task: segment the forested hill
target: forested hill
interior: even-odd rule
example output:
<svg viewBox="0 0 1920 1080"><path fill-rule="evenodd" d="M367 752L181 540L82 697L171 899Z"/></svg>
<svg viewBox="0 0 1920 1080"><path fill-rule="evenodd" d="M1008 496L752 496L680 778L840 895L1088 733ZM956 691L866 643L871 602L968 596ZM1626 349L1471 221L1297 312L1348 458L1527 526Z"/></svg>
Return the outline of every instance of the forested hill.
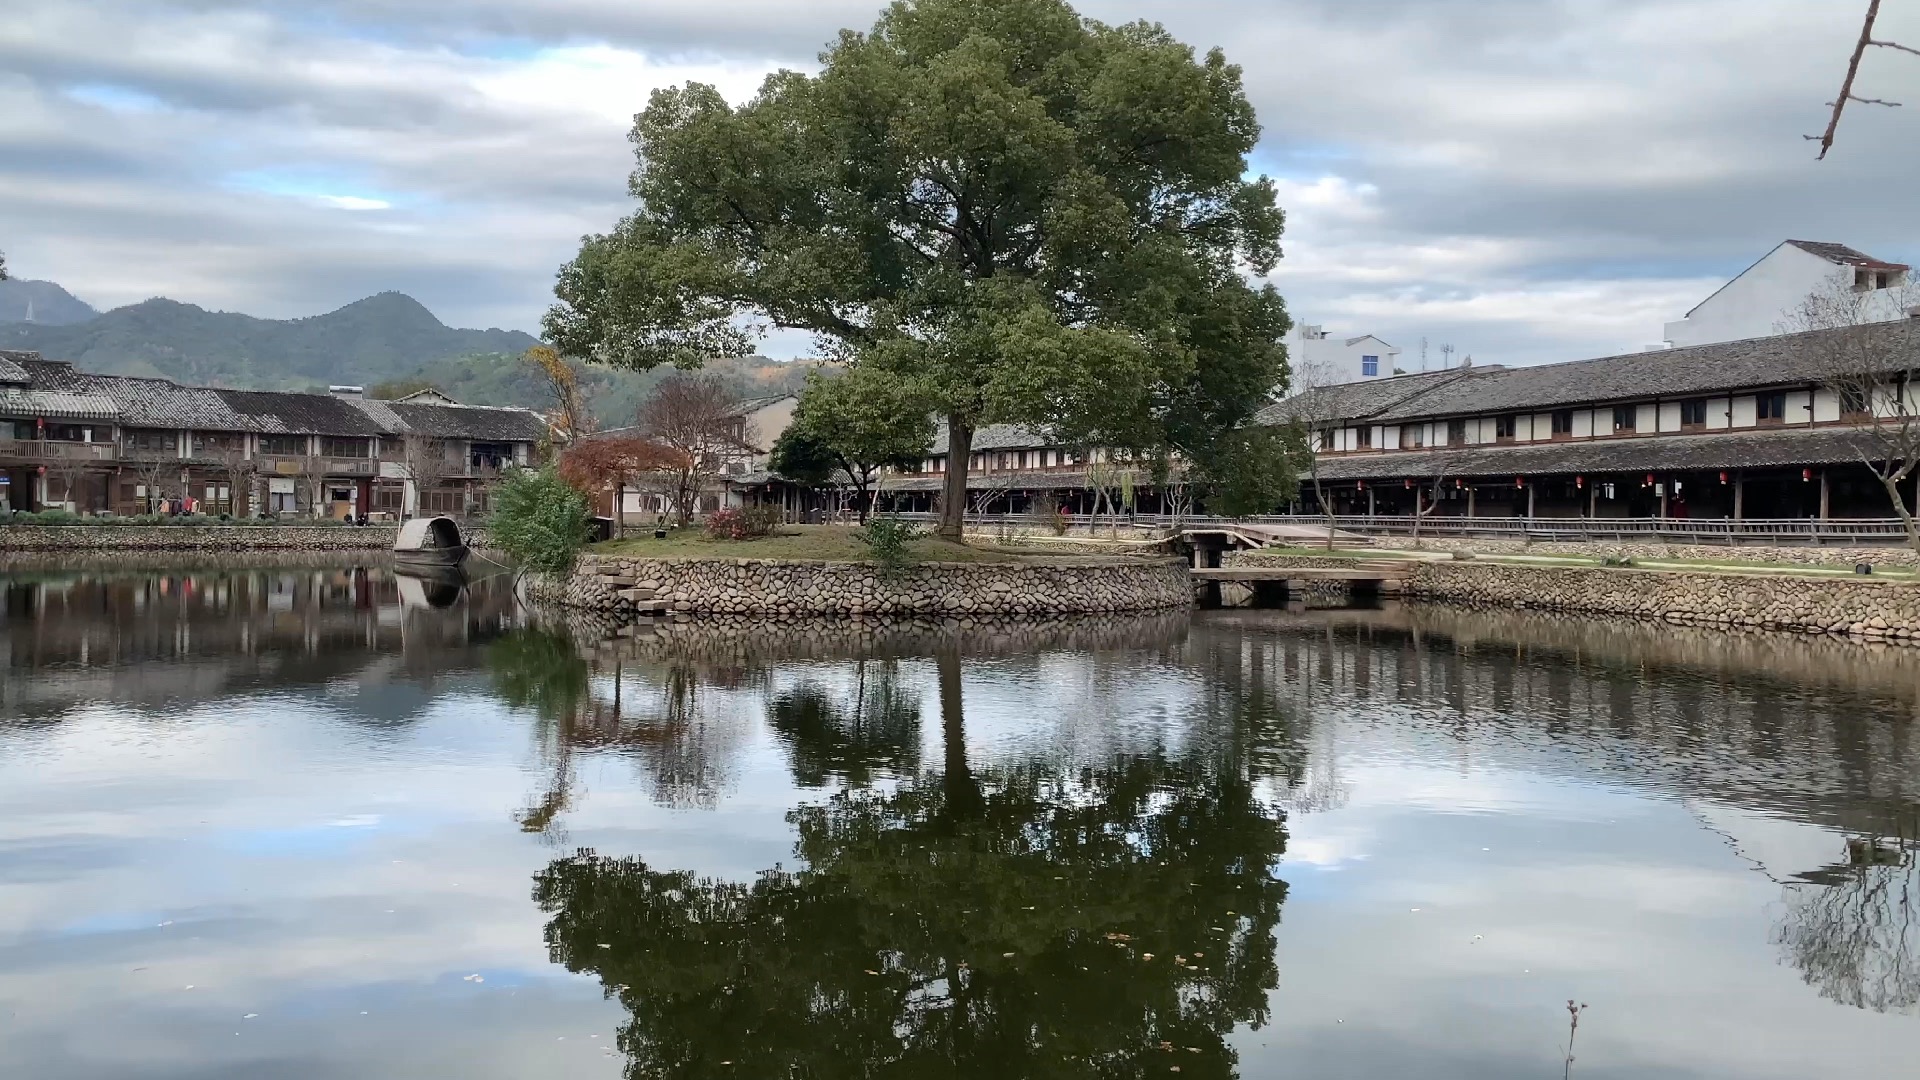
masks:
<svg viewBox="0 0 1920 1080"><path fill-rule="evenodd" d="M22 322L0 324L0 347L38 351L51 359L69 360L84 370L112 374L162 376L182 383L258 389L301 389L317 385L378 382L414 372L435 361L478 353L519 353L535 343L534 337L518 331L449 329L421 304L402 293L381 293L323 315L293 320L268 320L235 313L216 312L166 299L155 299L106 312L86 321L56 325Z"/></svg>
<svg viewBox="0 0 1920 1080"><path fill-rule="evenodd" d="M29 322L53 325L65 325L93 320L99 314L92 306L80 300L55 282L27 279L0 280L0 323Z"/></svg>

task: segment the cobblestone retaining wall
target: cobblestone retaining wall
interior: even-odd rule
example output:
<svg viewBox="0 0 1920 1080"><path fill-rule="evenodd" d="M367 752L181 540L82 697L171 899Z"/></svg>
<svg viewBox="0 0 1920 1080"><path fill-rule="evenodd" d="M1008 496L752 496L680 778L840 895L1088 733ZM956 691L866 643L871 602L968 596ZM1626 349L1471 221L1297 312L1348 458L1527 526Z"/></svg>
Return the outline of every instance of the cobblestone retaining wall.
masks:
<svg viewBox="0 0 1920 1080"><path fill-rule="evenodd" d="M1874 565L1920 566L1920 553L1899 545L1850 547L1805 545L1783 546L1715 545L1684 545L1643 542L1591 541L1543 541L1530 544L1516 540L1447 537L1421 538L1421 548L1428 551L1465 551L1488 554L1566 555L1592 557L1611 554L1628 556L1636 560L1659 559L1759 562L1787 564L1849 566L1863 561ZM1387 550L1414 550L1410 537L1379 537L1368 540L1369 547Z"/></svg>
<svg viewBox="0 0 1920 1080"><path fill-rule="evenodd" d="M396 526L309 526L287 525L250 526L82 525L0 525L0 551L83 552L130 551L300 551L391 550L397 535Z"/></svg>
<svg viewBox="0 0 1920 1080"><path fill-rule="evenodd" d="M1734 626L1838 634L1894 641L1913 641L1920 632L1920 586L1904 582L1672 572L1627 569L1524 566L1447 561L1418 564L1405 580L1405 594L1469 604L1621 615L1700 625Z"/></svg>
<svg viewBox="0 0 1920 1080"><path fill-rule="evenodd" d="M586 609L629 613L660 608L676 612L779 614L932 614L945 615L1136 611L1184 607L1192 602L1187 570L1179 560L1051 560L1040 563L926 563L888 577L869 564L770 560L651 560L585 555L569 579L530 582L535 598Z"/></svg>

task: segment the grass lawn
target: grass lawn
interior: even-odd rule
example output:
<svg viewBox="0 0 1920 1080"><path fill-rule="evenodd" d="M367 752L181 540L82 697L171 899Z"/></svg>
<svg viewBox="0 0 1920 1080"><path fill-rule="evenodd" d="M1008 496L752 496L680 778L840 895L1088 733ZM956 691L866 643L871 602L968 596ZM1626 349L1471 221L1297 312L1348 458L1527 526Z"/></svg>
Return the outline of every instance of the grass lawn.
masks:
<svg viewBox="0 0 1920 1080"><path fill-rule="evenodd" d="M868 550L851 527L790 525L781 527L775 535L754 540L736 541L710 539L700 526L669 531L667 539L655 540L649 531L640 536L592 545L585 549L592 554L633 558L694 559L742 558L850 562L869 561ZM975 562L1004 563L1043 560L1053 556L954 543L926 535L910 545L916 558L924 562Z"/></svg>

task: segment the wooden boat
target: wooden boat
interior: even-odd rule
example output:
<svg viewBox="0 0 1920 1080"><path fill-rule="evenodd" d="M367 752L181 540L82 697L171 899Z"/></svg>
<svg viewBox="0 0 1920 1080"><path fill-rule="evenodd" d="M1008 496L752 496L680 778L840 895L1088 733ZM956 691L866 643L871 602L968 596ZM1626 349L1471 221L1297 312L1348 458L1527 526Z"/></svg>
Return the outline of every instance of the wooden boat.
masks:
<svg viewBox="0 0 1920 1080"><path fill-rule="evenodd" d="M396 565L419 567L456 567L468 557L469 550L456 522L445 516L411 519L402 525L393 549Z"/></svg>

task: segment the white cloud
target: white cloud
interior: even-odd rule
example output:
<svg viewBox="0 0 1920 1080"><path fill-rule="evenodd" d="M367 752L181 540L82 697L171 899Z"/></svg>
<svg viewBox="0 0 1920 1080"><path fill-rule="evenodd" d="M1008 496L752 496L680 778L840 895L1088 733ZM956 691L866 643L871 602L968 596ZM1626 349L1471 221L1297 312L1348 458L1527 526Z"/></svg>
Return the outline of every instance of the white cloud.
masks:
<svg viewBox="0 0 1920 1080"><path fill-rule="evenodd" d="M378 211L392 209L392 204L384 200L359 196L339 195L316 195L315 199L322 204L334 208L355 211Z"/></svg>

